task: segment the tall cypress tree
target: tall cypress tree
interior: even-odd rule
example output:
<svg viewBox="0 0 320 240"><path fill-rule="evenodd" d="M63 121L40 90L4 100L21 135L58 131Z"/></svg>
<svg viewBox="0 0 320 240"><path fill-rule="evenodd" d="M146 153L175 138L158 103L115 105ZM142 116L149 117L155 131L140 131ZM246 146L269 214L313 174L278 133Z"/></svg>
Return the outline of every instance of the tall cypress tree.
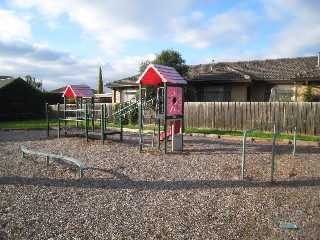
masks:
<svg viewBox="0 0 320 240"><path fill-rule="evenodd" d="M102 73L101 66L99 70L98 85L97 94L102 94L103 92L103 84L102 77Z"/></svg>

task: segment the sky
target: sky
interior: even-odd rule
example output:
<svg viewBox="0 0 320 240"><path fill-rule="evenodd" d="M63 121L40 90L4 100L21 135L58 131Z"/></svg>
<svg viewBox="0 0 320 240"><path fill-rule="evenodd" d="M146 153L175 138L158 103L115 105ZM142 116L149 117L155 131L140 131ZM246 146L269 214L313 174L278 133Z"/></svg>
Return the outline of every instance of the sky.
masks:
<svg viewBox="0 0 320 240"><path fill-rule="evenodd" d="M72 84L88 84L93 90L97 88L99 70L101 66L104 84L109 82L138 74L140 64L147 60L151 61L163 50L174 50L179 52L188 65L203 64L212 62L239 61L310 56L316 56L320 50L320 0L314 0L208 0L164 0L158 1L139 0L0 0L0 76L24 77L29 74L38 81L42 81L44 89L48 91Z"/></svg>

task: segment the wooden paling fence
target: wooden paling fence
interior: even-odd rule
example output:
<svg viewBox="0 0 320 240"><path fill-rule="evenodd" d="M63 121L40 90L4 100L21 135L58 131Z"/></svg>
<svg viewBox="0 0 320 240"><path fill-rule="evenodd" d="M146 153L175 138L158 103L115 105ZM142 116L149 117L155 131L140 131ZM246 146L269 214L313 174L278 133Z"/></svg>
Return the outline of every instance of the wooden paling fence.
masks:
<svg viewBox="0 0 320 240"><path fill-rule="evenodd" d="M185 127L204 128L210 128L226 130L237 130L241 131L266 124L272 122L276 123L277 130L285 128L291 125L297 125L297 134L320 135L320 102L186 102L184 105L184 121ZM109 115L113 113L115 104L107 103L106 105ZM95 109L101 109L100 104L96 104ZM56 106L52 104L51 109L56 111ZM63 104L61 104L59 108L63 109ZM55 118L57 116L52 115L51 118ZM288 131L292 134L293 129Z"/></svg>
<svg viewBox="0 0 320 240"><path fill-rule="evenodd" d="M186 102L185 105L185 115L184 115L185 127L206 128L213 128L227 130L241 130L250 129L254 127L263 125L270 122L275 122L277 129L282 129L288 126L296 124L297 128L298 134L320 135L320 102L239 102Z"/></svg>

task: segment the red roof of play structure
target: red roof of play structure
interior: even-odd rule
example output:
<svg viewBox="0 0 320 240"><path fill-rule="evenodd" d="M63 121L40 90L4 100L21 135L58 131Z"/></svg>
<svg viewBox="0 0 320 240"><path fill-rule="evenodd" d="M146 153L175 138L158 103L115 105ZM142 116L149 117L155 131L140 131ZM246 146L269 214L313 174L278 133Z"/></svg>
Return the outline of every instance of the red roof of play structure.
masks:
<svg viewBox="0 0 320 240"><path fill-rule="evenodd" d="M63 94L63 97L72 98L80 97L83 98L90 98L94 97L94 94L91 88L87 85L68 85Z"/></svg>
<svg viewBox="0 0 320 240"><path fill-rule="evenodd" d="M167 82L175 84L187 84L187 83L177 71L172 67L155 64L149 64L149 65L145 71L140 77L136 83L140 83L148 85L158 85L164 82Z"/></svg>

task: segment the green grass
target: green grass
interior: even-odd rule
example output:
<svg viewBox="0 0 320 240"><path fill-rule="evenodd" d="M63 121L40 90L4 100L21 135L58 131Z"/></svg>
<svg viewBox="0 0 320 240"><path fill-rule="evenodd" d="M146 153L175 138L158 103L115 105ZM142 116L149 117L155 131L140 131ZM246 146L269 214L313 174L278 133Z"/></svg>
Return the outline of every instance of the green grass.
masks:
<svg viewBox="0 0 320 240"><path fill-rule="evenodd" d="M32 120L28 121L20 121L4 122L0 122L0 129L25 129L42 128L46 128L46 124L45 120ZM234 131L226 130L212 129L190 128L186 128L185 131L187 133L213 134L219 135L238 136L243 136L243 131ZM257 131L247 133L247 137L266 138L273 139L273 134L265 132ZM320 136L297 135L297 140L320 142ZM277 138L282 139L286 139L293 140L293 134L287 134L281 133L283 134L279 134ZM123 128L135 129L139 129L139 125L124 125ZM108 124L108 127L119 127L119 125L113 124ZM50 126L57 126L57 122L50 122ZM67 125L75 126L75 122L70 121ZM152 131L154 127L150 127L150 126L145 128ZM99 123L95 121L95 126L99 128Z"/></svg>
<svg viewBox="0 0 320 240"><path fill-rule="evenodd" d="M46 128L46 121L42 120L31 120L27 121L20 121L4 122L0 122L0 129L24 129L41 128ZM52 124L54 124L53 122Z"/></svg>

